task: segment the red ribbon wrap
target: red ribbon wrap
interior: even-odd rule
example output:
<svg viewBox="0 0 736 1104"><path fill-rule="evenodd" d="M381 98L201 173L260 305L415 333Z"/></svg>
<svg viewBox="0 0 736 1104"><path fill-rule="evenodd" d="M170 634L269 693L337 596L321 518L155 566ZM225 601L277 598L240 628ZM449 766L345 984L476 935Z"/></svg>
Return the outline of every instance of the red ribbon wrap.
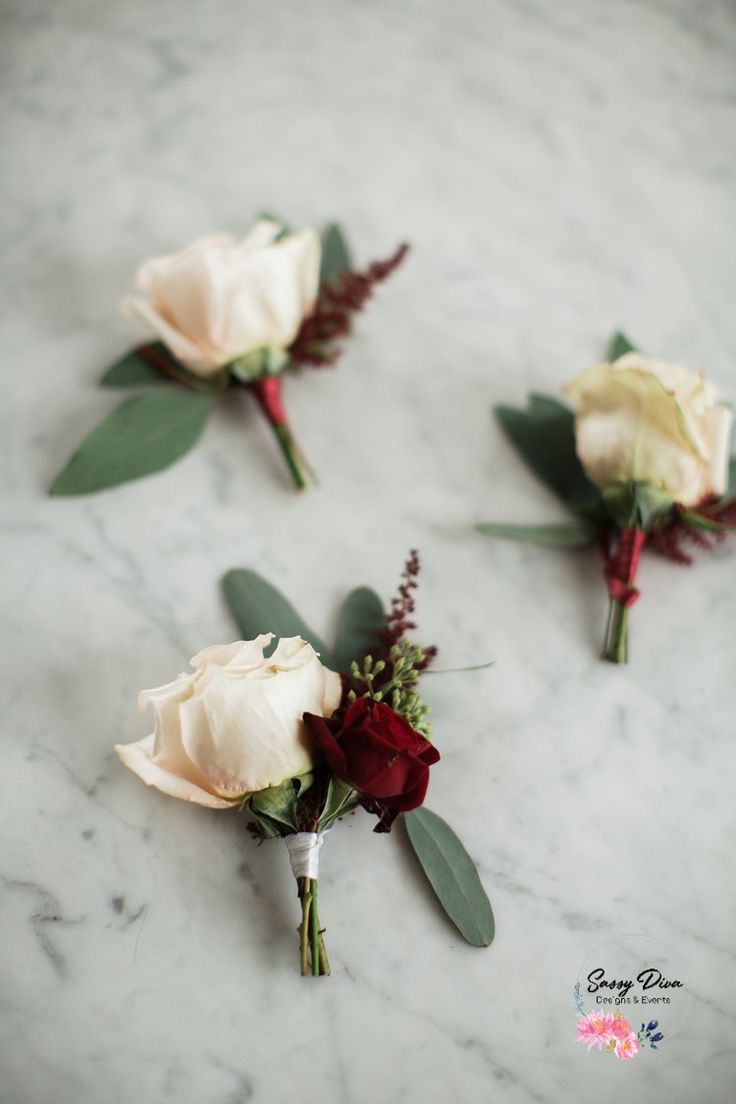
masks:
<svg viewBox="0 0 736 1104"><path fill-rule="evenodd" d="M282 399L282 382L279 376L264 376L250 385L254 395L268 421L275 426L287 425L287 415Z"/></svg>
<svg viewBox="0 0 736 1104"><path fill-rule="evenodd" d="M646 535L641 529L625 528L620 532L615 553L611 552L609 547L603 548L604 572L609 596L624 607L631 607L638 599L641 593L634 585L642 551L646 542Z"/></svg>

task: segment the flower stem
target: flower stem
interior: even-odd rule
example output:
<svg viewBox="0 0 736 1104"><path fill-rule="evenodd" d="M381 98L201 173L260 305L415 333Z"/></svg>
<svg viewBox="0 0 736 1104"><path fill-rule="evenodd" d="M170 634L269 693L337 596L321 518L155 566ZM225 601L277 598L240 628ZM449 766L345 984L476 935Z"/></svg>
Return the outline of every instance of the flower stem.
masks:
<svg viewBox="0 0 736 1104"><path fill-rule="evenodd" d="M299 927L300 943L300 963L302 976L307 976L309 972L309 961L308 956L310 915L312 902L311 883L310 878L301 878L299 882L299 893L302 903L302 919Z"/></svg>
<svg viewBox="0 0 736 1104"><path fill-rule="evenodd" d="M276 438L298 491L308 489L310 483L306 468L306 463L288 423L271 423Z"/></svg>
<svg viewBox="0 0 736 1104"><path fill-rule="evenodd" d="M264 415L271 426L298 490L305 490L309 485L308 466L290 428L282 399L281 380L279 376L264 376L250 383L250 388Z"/></svg>
<svg viewBox="0 0 736 1104"><path fill-rule="evenodd" d="M628 622L629 606L611 597L603 653L603 658L609 662L617 664L625 664L628 660Z"/></svg>
<svg viewBox="0 0 736 1104"><path fill-rule="evenodd" d="M310 920L311 924L310 937L311 947L312 976L320 976L320 965L319 928L319 922L317 902L317 881L312 879L312 894L313 900Z"/></svg>
<svg viewBox="0 0 736 1104"><path fill-rule="evenodd" d="M320 928L318 940L319 946L320 966L321 976L329 976L331 972L330 964L327 954L325 942L322 933Z"/></svg>
<svg viewBox="0 0 736 1104"><path fill-rule="evenodd" d="M325 976L330 974L330 967L325 944L319 921L317 896L318 884L316 879L304 877L299 879L299 894L302 904L302 918L299 926L300 948L300 967L302 976Z"/></svg>
<svg viewBox="0 0 736 1104"><path fill-rule="evenodd" d="M610 601L602 657L611 663L624 664L628 662L628 632L629 608L639 599L639 592L635 585L641 553L647 540L645 531L632 527L625 527L617 534L614 551L607 543L603 546L604 570Z"/></svg>

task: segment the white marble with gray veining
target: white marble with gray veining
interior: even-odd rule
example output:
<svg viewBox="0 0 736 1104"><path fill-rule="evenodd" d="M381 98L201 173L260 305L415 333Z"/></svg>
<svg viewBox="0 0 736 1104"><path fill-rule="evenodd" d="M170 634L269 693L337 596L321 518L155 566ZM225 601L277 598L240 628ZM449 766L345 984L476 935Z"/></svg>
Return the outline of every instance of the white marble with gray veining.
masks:
<svg viewBox="0 0 736 1104"><path fill-rule="evenodd" d="M555 388L598 355L609 330L621 325L650 351L700 365L736 398L734 160L736 11L732 3L497 0L330 2L6 0L3 41L2 350L4 681L0 783L0 1100L5 1104L279 1104L288 1099L332 1104L549 1101L726 1102L734 1084L734 715L734 542L689 571L647 558L633 621L633 665L617 670L597 661L605 598L596 559L489 542L472 532L476 520L561 518L557 505L524 471L489 420L489 404ZM302 981L295 971L296 903L281 845L252 846L238 818L185 806L145 788L114 759L111 744L145 735L136 691L171 678L202 645L234 637L217 579L237 563L265 571L325 633L346 590L363 581L389 595L407 549L416 544L425 558L419 618L425 640L440 642L444 667L495 658L492 671L427 680L443 762L435 769L429 804L453 822L476 855L496 908L497 942L483 953L463 945L432 906L399 837L374 837L367 816L340 826L324 849L322 897L335 975L327 982ZM303 498L291 493L266 429L247 405L217 412L198 450L165 474L87 499L49 501L44 489L77 441L117 400L95 388L98 372L140 333L116 312L137 262L212 228L240 230L265 206L304 224L340 217L366 261L407 237L415 252L366 313L340 368L289 382L291 419L323 483ZM575 1045L571 989L581 963L600 941L623 931L645 931L674 947L691 973L690 1017L667 1046L625 1064Z"/></svg>

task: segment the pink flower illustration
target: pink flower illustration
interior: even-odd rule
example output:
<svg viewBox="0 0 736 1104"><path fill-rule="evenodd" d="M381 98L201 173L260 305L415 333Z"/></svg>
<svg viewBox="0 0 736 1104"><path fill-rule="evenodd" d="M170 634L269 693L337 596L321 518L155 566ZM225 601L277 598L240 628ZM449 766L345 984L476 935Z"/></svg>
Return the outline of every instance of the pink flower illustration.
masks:
<svg viewBox="0 0 736 1104"><path fill-rule="evenodd" d="M632 1031L629 1036L617 1042L615 1049L616 1057L622 1060L628 1060L634 1057L638 1052L640 1048L636 1034Z"/></svg>
<svg viewBox="0 0 736 1104"><path fill-rule="evenodd" d="M615 1014L613 1018L612 1032L617 1041L626 1041L633 1033L633 1029L629 1021L619 1014Z"/></svg>
<svg viewBox="0 0 736 1104"><path fill-rule="evenodd" d="M601 1050L609 1043L616 1038L614 1034L614 1016L609 1013L594 1011L578 1017L576 1041L587 1043L589 1051L594 1046Z"/></svg>

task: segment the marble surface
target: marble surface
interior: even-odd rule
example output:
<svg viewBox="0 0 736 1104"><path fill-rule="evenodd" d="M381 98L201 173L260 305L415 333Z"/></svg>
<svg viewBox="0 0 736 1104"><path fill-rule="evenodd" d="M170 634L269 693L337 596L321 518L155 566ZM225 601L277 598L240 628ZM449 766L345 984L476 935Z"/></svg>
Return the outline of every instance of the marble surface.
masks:
<svg viewBox="0 0 736 1104"><path fill-rule="evenodd" d="M734 139L736 16L732 3L430 0L301 2L12 0L4 4L2 261L4 698L0 814L0 1098L4 1104L190 1104L494 1101L726 1102L734 1085L734 544L687 570L646 558L628 670L597 661L605 599L596 559L484 541L472 528L482 518L557 520L561 511L517 462L488 416L492 401L519 401L530 388L552 391L598 355L610 330L621 325L649 351L703 366L726 393L736 398ZM390 594L408 547L419 546L425 559L419 616L424 640L440 642L443 667L494 659L492 671L427 681L443 763L434 772L429 804L455 825L477 857L496 909L497 941L485 952L464 946L431 903L398 835L375 837L366 816L337 829L324 853L322 899L335 975L328 982L304 982L295 971L296 902L282 845L253 846L235 816L191 808L146 789L113 758L112 744L145 735L136 691L171 678L202 645L235 637L217 582L231 565L259 568L292 596L319 631L329 632L341 597L359 582ZM116 311L138 261L212 228L240 230L265 206L304 224L340 217L366 261L407 237L414 255L366 313L340 368L289 382L288 401L294 425L323 483L303 498L290 491L268 432L245 402L217 412L199 449L163 475L86 499L49 501L44 490L76 442L117 400L94 386L100 370L140 333ZM666 1046L626 1064L575 1045L571 989L581 964L601 941L632 930L663 939L687 965L693 1001L685 1024Z"/></svg>

